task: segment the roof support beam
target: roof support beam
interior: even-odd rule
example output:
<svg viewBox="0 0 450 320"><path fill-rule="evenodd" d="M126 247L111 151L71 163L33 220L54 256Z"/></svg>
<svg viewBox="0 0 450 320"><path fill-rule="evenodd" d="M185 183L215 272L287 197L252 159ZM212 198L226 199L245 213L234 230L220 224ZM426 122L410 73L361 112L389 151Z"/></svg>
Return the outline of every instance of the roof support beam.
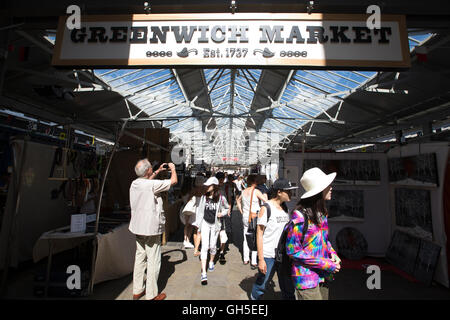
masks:
<svg viewBox="0 0 450 320"><path fill-rule="evenodd" d="M67 82L76 84L77 85L81 84L87 87L97 88L98 89L102 87L101 85L95 83L91 83L82 81L79 81L75 79L71 79L66 76L62 73L57 72L49 73L41 72L23 68L15 67L11 67L13 68L7 68L10 70L22 72L24 73L38 76L48 78L55 80L59 80ZM105 89L104 86L103 89Z"/></svg>

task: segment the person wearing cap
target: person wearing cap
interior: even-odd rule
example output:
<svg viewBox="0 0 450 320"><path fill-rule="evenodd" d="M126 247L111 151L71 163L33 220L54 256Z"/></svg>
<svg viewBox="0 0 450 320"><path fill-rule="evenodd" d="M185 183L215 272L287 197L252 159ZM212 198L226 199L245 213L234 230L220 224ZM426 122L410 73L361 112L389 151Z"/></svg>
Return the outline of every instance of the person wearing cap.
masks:
<svg viewBox="0 0 450 320"><path fill-rule="evenodd" d="M286 225L290 220L290 216L285 203L291 201L291 190L299 187L293 186L290 181L283 179L277 179L274 183L270 191L271 198L266 202L270 209L270 216L268 220L267 210L265 206L262 206L258 214L257 227L258 272L257 277L252 289L251 296L251 300L260 300L266 291L266 285L273 277L276 271L283 300L295 300L294 288L291 279L287 275L282 273L279 265L275 259L275 253L281 236Z"/></svg>
<svg viewBox="0 0 450 320"><path fill-rule="evenodd" d="M207 282L206 265L208 252L209 249L210 259L208 267L208 271L214 271L214 259L216 252L216 247L217 241L221 227L220 218L227 215L229 207L228 203L225 197L220 194L219 189L219 180L215 177L211 177L203 184L207 187L205 195L201 197L199 205L196 211L196 219L195 224L201 233L201 242L202 246L201 251L201 284L206 286Z"/></svg>
<svg viewBox="0 0 450 320"><path fill-rule="evenodd" d="M248 186L247 188L243 190L241 195L238 199L241 203L239 207L242 215L243 229L243 263L246 265L250 263L253 270L257 268L257 251L251 251L248 245L247 240L245 235L247 232L249 227L250 209L255 216L250 219L256 218L256 214L260 209L260 204L264 203L268 200L267 196L262 194L256 187L257 186L256 175L253 174L248 176L247 180Z"/></svg>
<svg viewBox="0 0 450 320"><path fill-rule="evenodd" d="M219 190L222 196L226 198L229 205L228 213L224 217L220 218L221 228L219 235L220 244L219 255L219 261L222 265L226 263L225 254L225 248L227 243L229 239L228 234L231 234L231 214L234 200L233 197L233 189L230 188L230 184L228 180L228 176L222 172L218 172L215 176L219 182Z"/></svg>
<svg viewBox="0 0 450 320"><path fill-rule="evenodd" d="M332 188L331 185L336 176L335 172L328 175L318 168L312 168L304 172L300 181L305 191L292 214L293 224L290 224L287 229L286 252L293 262L291 273L295 289L297 300L317 300L328 299L328 292L326 280L331 280L334 274L340 270L340 265L341 261L333 248L328 238L328 228L327 217L328 213L325 205L325 201L330 200ZM304 215L308 221L308 228L303 236L303 225L305 221Z"/></svg>
<svg viewBox="0 0 450 320"><path fill-rule="evenodd" d="M189 249L194 248L194 256L196 257L200 255L200 253L198 250L200 244L201 238L200 232L198 232L198 228L193 224L197 218L195 213L200 201L201 196L204 194L204 188L203 183L205 182L205 178L200 175L196 175L194 182L194 187L187 196L186 201L186 205L180 211L180 218L181 222L185 225L184 232L184 240L183 244L185 249ZM191 236L193 233L194 245L190 242ZM189 208L189 212L186 212L185 208ZM188 216L187 213L191 213Z"/></svg>
<svg viewBox="0 0 450 320"><path fill-rule="evenodd" d="M135 167L135 172L138 178L133 181L129 190L131 213L131 218L129 226L129 230L136 235L136 251L133 278L133 299L137 300L145 295L147 299L158 300L162 300L166 298L165 292L158 294L158 289L157 285L161 264L161 236L164 232L165 222L165 218L161 193L167 191L178 182L174 163L163 163L158 169L154 171L148 159L139 160ZM171 178L163 180L155 179L159 173L168 169L171 171ZM147 278L145 283L145 273Z"/></svg>

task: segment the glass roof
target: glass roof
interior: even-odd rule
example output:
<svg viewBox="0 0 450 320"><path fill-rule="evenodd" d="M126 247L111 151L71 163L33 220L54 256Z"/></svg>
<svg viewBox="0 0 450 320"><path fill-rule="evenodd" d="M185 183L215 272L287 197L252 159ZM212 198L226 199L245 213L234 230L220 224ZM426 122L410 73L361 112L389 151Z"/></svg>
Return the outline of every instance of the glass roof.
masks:
<svg viewBox="0 0 450 320"><path fill-rule="evenodd" d="M163 127L170 128L173 140L177 139L194 153L194 157L216 165L226 163L253 164L270 152L275 152L289 142L288 136L295 134L301 127L323 113L332 121L333 117L326 111L338 103L355 90L376 76L376 72L364 71L296 70L282 93L277 106L271 107L272 115L265 119L258 133L246 127L247 118L255 123L250 110L262 71L253 69L202 69L212 107L210 121L214 118L216 125L214 129L203 132L200 119L193 116L195 104L191 104L184 95L184 90L171 69L104 69L95 71L96 76L108 84L111 89L120 93L141 110L138 115L144 116L151 120L161 121ZM418 34L411 32L408 38L411 51L429 39L432 34Z"/></svg>

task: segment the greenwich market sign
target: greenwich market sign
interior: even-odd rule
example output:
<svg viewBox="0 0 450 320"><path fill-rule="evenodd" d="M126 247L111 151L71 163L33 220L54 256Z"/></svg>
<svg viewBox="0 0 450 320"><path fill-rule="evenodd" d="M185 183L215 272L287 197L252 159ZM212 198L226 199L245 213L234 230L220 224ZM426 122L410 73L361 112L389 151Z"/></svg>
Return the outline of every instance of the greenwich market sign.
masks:
<svg viewBox="0 0 450 320"><path fill-rule="evenodd" d="M408 41L404 16L392 15L382 16L380 29L369 29L366 25L367 15L289 14L162 14L111 16L82 16L80 28L69 30L66 25L66 17L60 17L54 54L52 63L56 66L69 66L122 67L175 67L186 66L209 67L215 66L280 67L300 67L304 66L319 67L407 68L410 66Z"/></svg>

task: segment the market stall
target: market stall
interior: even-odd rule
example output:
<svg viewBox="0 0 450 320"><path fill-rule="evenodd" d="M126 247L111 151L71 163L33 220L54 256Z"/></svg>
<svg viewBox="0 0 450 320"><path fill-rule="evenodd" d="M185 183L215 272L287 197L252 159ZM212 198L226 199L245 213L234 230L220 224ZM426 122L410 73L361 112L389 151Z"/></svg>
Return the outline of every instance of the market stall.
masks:
<svg viewBox="0 0 450 320"><path fill-rule="evenodd" d="M94 232L76 233L70 232L70 227L65 227L46 232L39 238L34 247L33 252L33 261L37 263L42 259L47 258L47 267L45 279L47 280L51 279L52 256L55 254L75 248L87 242L92 241L95 237L97 244L97 252L93 277L89 277L89 283L96 284L105 281L119 278L131 273L134 265L135 241L134 236L128 231L128 223L113 224L109 223L101 223L100 231L96 236ZM51 284L46 280L43 294L47 296L48 288ZM89 286L86 286L86 293ZM93 229L93 224L90 229Z"/></svg>

